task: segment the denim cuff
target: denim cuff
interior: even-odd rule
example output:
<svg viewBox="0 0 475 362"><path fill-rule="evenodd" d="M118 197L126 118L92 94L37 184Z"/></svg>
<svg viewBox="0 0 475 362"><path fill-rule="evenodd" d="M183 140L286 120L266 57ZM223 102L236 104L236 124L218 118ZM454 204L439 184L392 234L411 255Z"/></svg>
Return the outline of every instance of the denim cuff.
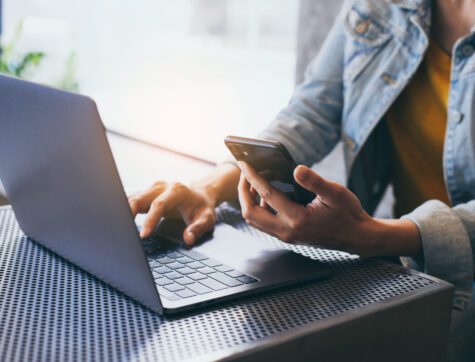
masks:
<svg viewBox="0 0 475 362"><path fill-rule="evenodd" d="M473 285L473 266L472 253L469 235L462 222L454 211L442 202L435 200L431 200L422 205L409 214L402 217L415 223L420 231L423 249L423 260L417 260L407 257L402 257L401 260L404 266L413 268L452 283L455 287L454 308L464 310L470 305Z"/></svg>

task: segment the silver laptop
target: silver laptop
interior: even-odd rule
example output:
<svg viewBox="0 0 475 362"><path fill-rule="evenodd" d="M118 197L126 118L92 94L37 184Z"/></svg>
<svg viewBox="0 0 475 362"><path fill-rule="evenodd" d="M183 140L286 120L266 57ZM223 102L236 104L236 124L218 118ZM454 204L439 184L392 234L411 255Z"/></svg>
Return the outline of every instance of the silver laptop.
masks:
<svg viewBox="0 0 475 362"><path fill-rule="evenodd" d="M155 238L141 240L127 201L95 103L89 98L0 75L0 176L20 226L27 236L99 278L157 313L175 313L274 288L286 286L327 276L330 272L328 266L238 231L225 224L220 224L192 249L187 249L180 240L183 224L167 221L160 223Z"/></svg>

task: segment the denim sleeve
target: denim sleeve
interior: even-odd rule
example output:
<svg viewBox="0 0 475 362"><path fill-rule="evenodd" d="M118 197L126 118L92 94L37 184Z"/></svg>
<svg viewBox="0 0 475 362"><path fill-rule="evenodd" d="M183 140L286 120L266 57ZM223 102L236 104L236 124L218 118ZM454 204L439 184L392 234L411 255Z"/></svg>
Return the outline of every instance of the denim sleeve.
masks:
<svg viewBox="0 0 475 362"><path fill-rule="evenodd" d="M455 287L454 308L464 311L471 303L474 271L473 267L474 263L472 248L475 242L475 200L451 208L438 200L432 200L423 204L412 212L402 217L413 221L419 228L423 246L423 259L417 260L405 257L401 259L405 266L417 269L452 283Z"/></svg>
<svg viewBox="0 0 475 362"><path fill-rule="evenodd" d="M259 134L260 138L278 141L285 145L297 163L310 165L322 159L334 147L341 137L341 123L343 104L343 71L345 35L343 22L346 10L352 1L345 1L339 15L318 54L307 68L304 82L297 87L287 107L283 109L269 126Z"/></svg>

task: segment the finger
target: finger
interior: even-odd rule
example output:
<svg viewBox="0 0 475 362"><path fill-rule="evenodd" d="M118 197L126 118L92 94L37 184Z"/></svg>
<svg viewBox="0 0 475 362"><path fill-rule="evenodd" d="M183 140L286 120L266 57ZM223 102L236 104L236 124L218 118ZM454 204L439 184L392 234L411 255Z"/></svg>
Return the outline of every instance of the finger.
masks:
<svg viewBox="0 0 475 362"><path fill-rule="evenodd" d="M128 203L134 218L137 214L141 213L145 213L149 211L150 206L153 200L158 196L165 190L166 186L165 182L157 182L154 186L142 192L132 195L128 197Z"/></svg>
<svg viewBox="0 0 475 362"><path fill-rule="evenodd" d="M284 223L278 216L274 215L269 211L257 205L254 208L248 211L243 215L247 223L267 233L277 237L282 230L282 226Z"/></svg>
<svg viewBox="0 0 475 362"><path fill-rule="evenodd" d="M331 207L338 203L341 193L343 186L339 184L325 179L309 168L300 164L294 171L294 177L297 182L303 187L308 190L318 195L318 199L328 206Z"/></svg>
<svg viewBox="0 0 475 362"><path fill-rule="evenodd" d="M134 218L140 213L144 213L148 211L151 202L156 195L153 195L153 193L149 191L146 195L145 193L137 194L128 197L128 203L132 214Z"/></svg>
<svg viewBox="0 0 475 362"><path fill-rule="evenodd" d="M253 196L255 200L258 200L259 197L259 206L268 210L271 210L270 206L269 206L262 197L261 199L254 187L251 184L250 188L250 192L252 196Z"/></svg>
<svg viewBox="0 0 475 362"><path fill-rule="evenodd" d="M274 215L269 211L257 205L249 190L250 185L244 175L242 175L238 188L239 202L240 200L242 214L247 223L251 223L260 229L264 229L268 231L273 230L277 232L280 230L283 223L276 215Z"/></svg>
<svg viewBox="0 0 475 362"><path fill-rule="evenodd" d="M269 205L265 202L265 200L261 198L259 204L260 207L263 208L267 209L268 210L270 209Z"/></svg>
<svg viewBox="0 0 475 362"><path fill-rule="evenodd" d="M273 213L274 213L274 210L264 201L266 200L260 199L259 205L260 207L265 209Z"/></svg>
<svg viewBox="0 0 475 362"><path fill-rule="evenodd" d="M250 186L249 190L251 194L254 199L254 200L258 200L258 198L260 198L258 193L255 188L251 185Z"/></svg>
<svg viewBox="0 0 475 362"><path fill-rule="evenodd" d="M216 222L216 219L212 212L205 212L197 215L187 227L184 231L183 236L184 241L187 245L191 245L195 243L202 235L213 228Z"/></svg>
<svg viewBox="0 0 475 362"><path fill-rule="evenodd" d="M168 189L151 202L149 210L146 219L144 220L143 227L141 231L141 237L144 238L148 237L161 219L167 211L176 206L179 200L180 195L174 191L170 187Z"/></svg>
<svg viewBox="0 0 475 362"><path fill-rule="evenodd" d="M255 197L252 195L251 190L251 186L245 177L243 173L241 173L240 180L238 186L238 197L240 202L241 208L241 210L246 210L253 207L256 203Z"/></svg>
<svg viewBox="0 0 475 362"><path fill-rule="evenodd" d="M278 212L286 214L290 212L291 213L299 206L291 201L289 199L286 195L279 190L272 186L249 165L245 162L239 161L238 164L245 176L248 181L256 190L262 199L271 207Z"/></svg>

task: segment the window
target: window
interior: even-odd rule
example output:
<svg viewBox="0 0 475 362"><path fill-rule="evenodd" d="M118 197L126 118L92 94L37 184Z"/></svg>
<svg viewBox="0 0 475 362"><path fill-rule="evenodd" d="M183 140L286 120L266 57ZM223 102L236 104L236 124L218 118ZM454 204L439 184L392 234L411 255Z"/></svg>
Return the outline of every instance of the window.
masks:
<svg viewBox="0 0 475 362"><path fill-rule="evenodd" d="M24 51L43 51L47 56L31 78L55 85L73 66L80 91L97 99L105 127L217 162L225 156L223 137L228 134L252 136L265 126L288 101L293 90L298 0L78 0L74 1L54 0L4 0L4 39L10 39L17 23L23 18L23 33L17 48Z"/></svg>

